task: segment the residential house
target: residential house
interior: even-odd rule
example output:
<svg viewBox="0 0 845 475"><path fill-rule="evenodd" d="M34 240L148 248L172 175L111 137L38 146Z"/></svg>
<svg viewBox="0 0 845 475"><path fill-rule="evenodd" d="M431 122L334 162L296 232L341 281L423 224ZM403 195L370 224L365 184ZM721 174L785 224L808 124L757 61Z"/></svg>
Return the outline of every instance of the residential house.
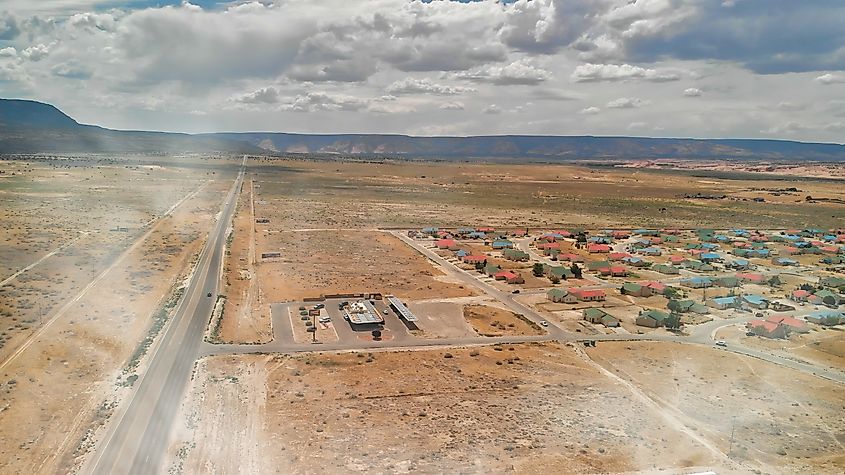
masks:
<svg viewBox="0 0 845 475"><path fill-rule="evenodd" d="M518 274L511 271L501 271L494 274L493 277L497 280L503 280L510 284L519 284L524 283L524 279Z"/></svg>
<svg viewBox="0 0 845 475"><path fill-rule="evenodd" d="M547 293L547 298L551 301L557 303L565 303L570 304L578 302L578 298L574 295L563 289L550 289Z"/></svg>
<svg viewBox="0 0 845 475"><path fill-rule="evenodd" d="M704 277L700 277L696 276L691 278L681 280L680 285L691 288L704 288L711 287L713 284L710 278Z"/></svg>
<svg viewBox="0 0 845 475"><path fill-rule="evenodd" d="M676 275L680 274L680 269L671 265L659 264L651 267L650 269L656 272L667 275Z"/></svg>
<svg viewBox="0 0 845 475"><path fill-rule="evenodd" d="M662 282L654 281L645 281L640 284L651 289L653 294L658 295L664 295L668 286Z"/></svg>
<svg viewBox="0 0 845 475"><path fill-rule="evenodd" d="M562 266L555 266L543 265L544 275L551 278L553 275L559 279L564 280L575 277L574 276L570 268Z"/></svg>
<svg viewBox="0 0 845 475"><path fill-rule="evenodd" d="M768 308L768 299L762 296L754 294L744 295L743 294L742 299L743 303L747 306L756 309L764 309Z"/></svg>
<svg viewBox="0 0 845 475"><path fill-rule="evenodd" d="M503 252L503 256L507 259L514 261L529 261L529 254L523 251L514 249L505 249Z"/></svg>
<svg viewBox="0 0 845 475"><path fill-rule="evenodd" d="M436 248L441 249L458 250L459 248L458 243L453 239L446 238L435 241Z"/></svg>
<svg viewBox="0 0 845 475"><path fill-rule="evenodd" d="M619 320L614 317L603 310L599 308L585 308L582 313L585 320L594 324L602 324L607 327L619 327Z"/></svg>
<svg viewBox="0 0 845 475"><path fill-rule="evenodd" d="M604 301L606 298L606 294L604 290L598 289L587 289L573 288L568 290L568 291L581 301Z"/></svg>
<svg viewBox="0 0 845 475"><path fill-rule="evenodd" d="M831 307L838 307L843 301L843 297L833 291L826 289L816 291L813 295L808 297L808 301L816 305L825 305Z"/></svg>
<svg viewBox="0 0 845 475"><path fill-rule="evenodd" d="M670 300L667 304L667 308L671 311L679 313L689 313L689 312L701 314L708 314L711 310L706 306L687 299L688 300Z"/></svg>
<svg viewBox="0 0 845 475"><path fill-rule="evenodd" d="M793 259L788 258L784 257L774 257L771 262L776 265L783 266L793 266L798 264L798 262Z"/></svg>
<svg viewBox="0 0 845 475"><path fill-rule="evenodd" d="M603 244L589 244L587 247L588 252L591 253L609 253L611 249L609 245Z"/></svg>
<svg viewBox="0 0 845 475"><path fill-rule="evenodd" d="M653 292L651 288L637 283L627 282L622 285L620 290L623 295L629 295L639 297L647 297L652 296Z"/></svg>
<svg viewBox="0 0 845 475"><path fill-rule="evenodd" d="M785 338L787 330L786 327L775 323L760 319L755 319L748 322L747 327L750 332L756 334L754 335L763 336L769 338Z"/></svg>
<svg viewBox="0 0 845 475"><path fill-rule="evenodd" d="M487 256L483 254L479 254L475 255L468 255L463 257L462 260L465 263L473 265L486 262L487 260Z"/></svg>
<svg viewBox="0 0 845 475"><path fill-rule="evenodd" d="M735 288L740 286L740 281L737 277L731 276L724 276L726 277L721 277L714 279L714 285L725 288Z"/></svg>
<svg viewBox="0 0 845 475"><path fill-rule="evenodd" d="M805 317L807 321L821 325L832 326L845 323L845 313L837 311L821 310L809 314Z"/></svg>
<svg viewBox="0 0 845 475"><path fill-rule="evenodd" d="M667 318L669 318L669 314L660 310L650 309L645 311L641 311L635 321L636 325L655 328L664 326Z"/></svg>
<svg viewBox="0 0 845 475"><path fill-rule="evenodd" d="M727 296L723 297L718 297L710 299L707 302L709 306L720 310L724 310L730 308L738 308L740 305L740 299L736 296Z"/></svg>
<svg viewBox="0 0 845 475"><path fill-rule="evenodd" d="M512 249L514 246L513 242L510 241L505 239L499 239L501 240L497 240L493 241L492 246L493 249Z"/></svg>
<svg viewBox="0 0 845 475"><path fill-rule="evenodd" d="M795 332L796 333L806 333L810 331L806 323L800 320L794 318L783 316L771 316L765 320L767 321L788 327L787 328L787 334Z"/></svg>
<svg viewBox="0 0 845 475"><path fill-rule="evenodd" d="M807 302L809 297L813 295L811 292L803 289L798 289L793 291L790 295L790 299L796 302Z"/></svg>

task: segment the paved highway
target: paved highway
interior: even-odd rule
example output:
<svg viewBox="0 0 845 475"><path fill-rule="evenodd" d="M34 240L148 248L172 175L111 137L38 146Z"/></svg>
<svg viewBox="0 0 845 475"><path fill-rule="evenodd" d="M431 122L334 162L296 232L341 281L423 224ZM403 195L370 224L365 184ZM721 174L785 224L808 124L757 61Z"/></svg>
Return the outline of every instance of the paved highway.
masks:
<svg viewBox="0 0 845 475"><path fill-rule="evenodd" d="M171 426L176 415L198 354L203 335L217 295L226 232L235 210L238 192L243 182L246 160L245 156L238 176L227 197L222 212L206 243L185 293L159 344L151 350L149 366L136 383L136 388L128 404L117 414L92 458L83 469L82 473L107 474L147 474L158 473L167 448Z"/></svg>

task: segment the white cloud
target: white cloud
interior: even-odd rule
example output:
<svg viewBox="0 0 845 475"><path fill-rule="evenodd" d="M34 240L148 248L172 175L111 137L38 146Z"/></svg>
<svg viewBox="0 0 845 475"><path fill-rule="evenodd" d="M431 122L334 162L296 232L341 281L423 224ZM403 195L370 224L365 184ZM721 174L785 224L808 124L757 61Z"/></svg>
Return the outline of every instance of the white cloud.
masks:
<svg viewBox="0 0 845 475"><path fill-rule="evenodd" d="M9 57L13 58L17 57L17 52L16 48L15 48L11 46L0 49L0 57Z"/></svg>
<svg viewBox="0 0 845 475"><path fill-rule="evenodd" d="M476 82L484 82L499 85L535 85L548 80L552 77L550 72L532 65L529 61L523 59L504 65L493 65L465 72L457 73L455 77Z"/></svg>
<svg viewBox="0 0 845 475"><path fill-rule="evenodd" d="M597 107L591 106L592 107L587 107L580 110L580 113L586 115L593 115L601 113L601 109Z"/></svg>
<svg viewBox="0 0 845 475"><path fill-rule="evenodd" d="M457 101L447 102L439 105L438 108L442 110L464 110L465 106L463 102Z"/></svg>
<svg viewBox="0 0 845 475"><path fill-rule="evenodd" d="M624 109L638 108L648 104L650 102L648 101L637 98L633 98L623 97L609 101L605 106L609 108Z"/></svg>
<svg viewBox="0 0 845 475"><path fill-rule="evenodd" d="M703 92L701 89L697 88L688 88L683 91L683 95L687 97L699 97L701 96Z"/></svg>
<svg viewBox="0 0 845 475"><path fill-rule="evenodd" d="M265 87L246 94L235 97L234 101L247 104L273 104L279 102L279 93L277 89L273 87Z"/></svg>
<svg viewBox="0 0 845 475"><path fill-rule="evenodd" d="M434 83L429 79L425 78L421 79L408 78L395 82L386 87L385 91L390 94L422 94L445 95L456 95L476 91L476 89L467 87L443 85Z"/></svg>
<svg viewBox="0 0 845 475"><path fill-rule="evenodd" d="M25 49L21 52L21 56L26 59L37 62L43 59L49 54L50 50L50 46L42 44L31 46Z"/></svg>
<svg viewBox="0 0 845 475"><path fill-rule="evenodd" d="M845 76L832 74L831 73L827 73L822 75L815 78L815 82L816 81L824 85L839 84L845 83Z"/></svg>
<svg viewBox="0 0 845 475"><path fill-rule="evenodd" d="M503 111L500 107L495 104L491 104L483 109L481 113L488 114L499 114Z"/></svg>
<svg viewBox="0 0 845 475"><path fill-rule="evenodd" d="M572 81L580 82L620 81L634 79L641 79L653 82L662 82L675 81L680 79L679 73L665 71L661 72L654 69L648 69L627 64L596 64L588 63L576 67L571 76Z"/></svg>

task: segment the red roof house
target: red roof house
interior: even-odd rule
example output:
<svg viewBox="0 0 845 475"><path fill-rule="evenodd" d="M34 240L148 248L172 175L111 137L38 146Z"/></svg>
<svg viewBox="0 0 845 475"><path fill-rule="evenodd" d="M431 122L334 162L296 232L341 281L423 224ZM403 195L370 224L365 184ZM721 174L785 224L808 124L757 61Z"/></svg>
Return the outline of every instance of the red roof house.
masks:
<svg viewBox="0 0 845 475"><path fill-rule="evenodd" d="M511 284L523 283L524 281L521 276L513 272L509 271L501 271L494 274L493 277L497 280L504 280L508 283Z"/></svg>
<svg viewBox="0 0 845 475"><path fill-rule="evenodd" d="M487 260L487 256L483 254L478 254L480 255L468 255L463 257L463 262L470 264L482 263Z"/></svg>
<svg viewBox="0 0 845 475"><path fill-rule="evenodd" d="M440 239L435 242L436 247L440 249L457 249L459 244L453 239Z"/></svg>
<svg viewBox="0 0 845 475"><path fill-rule="evenodd" d="M611 249L609 245L603 244L591 244L587 246L587 248L588 252L593 253L606 253L610 252Z"/></svg>
<svg viewBox="0 0 845 475"><path fill-rule="evenodd" d="M606 294L604 290L598 289L582 289L574 288L572 289L568 289L568 292L574 295L581 301L604 301L606 298Z"/></svg>

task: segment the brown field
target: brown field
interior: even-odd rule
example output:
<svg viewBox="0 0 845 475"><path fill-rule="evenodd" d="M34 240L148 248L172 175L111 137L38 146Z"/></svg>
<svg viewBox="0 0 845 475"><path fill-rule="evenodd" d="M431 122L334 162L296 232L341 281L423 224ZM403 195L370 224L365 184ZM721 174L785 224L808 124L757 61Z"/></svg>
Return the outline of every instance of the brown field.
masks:
<svg viewBox="0 0 845 475"><path fill-rule="evenodd" d="M266 205L257 205L257 214L272 217L276 229L317 228L352 228L484 225L520 228L543 228L555 225L593 227L707 227L726 228L736 226L772 228L804 227L810 223L824 228L841 224L843 206L829 203L806 203L804 195L835 196L841 183L767 175L733 175L729 173L716 177L696 177L699 171L631 169L569 165L397 162L371 163L282 159L253 161L253 170L260 188L257 199L265 201ZM710 200L678 199L687 194L738 194L752 187L761 188L795 187L801 191L796 200L782 203L757 203L740 199Z"/></svg>
<svg viewBox="0 0 845 475"><path fill-rule="evenodd" d="M571 348L555 344L437 351L389 352L332 355L215 357L202 360L180 419L166 468L179 467L186 473L238 471L296 473L389 473L410 471L416 473L594 473L709 466L720 463L711 452L664 421L660 414L578 356Z"/></svg>
<svg viewBox="0 0 845 475"><path fill-rule="evenodd" d="M499 308L485 305L467 305L463 310L465 318L476 331L479 335L488 336L519 335L537 335L545 333L542 329L532 322L523 319L513 312Z"/></svg>
<svg viewBox="0 0 845 475"><path fill-rule="evenodd" d="M373 230L369 231L327 231L275 232L257 236L259 252L269 249L281 251L282 257L278 262L264 261L258 267L258 277L264 299L278 301L295 300L327 294L355 292L379 292L397 295L410 300L433 297L446 298L473 295L473 291L462 286L439 280L444 274L421 255L388 233Z"/></svg>
<svg viewBox="0 0 845 475"><path fill-rule="evenodd" d="M604 342L588 352L595 360L625 381L630 381L656 402L657 406L712 443L748 469L755 466L769 473L842 473L845 468L845 421L841 417L842 401L840 385L752 358L704 347L666 343L610 343ZM734 432L733 447L729 441L732 428Z"/></svg>
<svg viewBox="0 0 845 475"><path fill-rule="evenodd" d="M232 234L227 242L224 283L223 292L226 296L226 306L219 330L218 342L264 343L272 339L269 305L261 305L261 296L256 275L256 261L254 231L254 218L252 212L253 187L251 181L245 181L239 196L232 226Z"/></svg>

